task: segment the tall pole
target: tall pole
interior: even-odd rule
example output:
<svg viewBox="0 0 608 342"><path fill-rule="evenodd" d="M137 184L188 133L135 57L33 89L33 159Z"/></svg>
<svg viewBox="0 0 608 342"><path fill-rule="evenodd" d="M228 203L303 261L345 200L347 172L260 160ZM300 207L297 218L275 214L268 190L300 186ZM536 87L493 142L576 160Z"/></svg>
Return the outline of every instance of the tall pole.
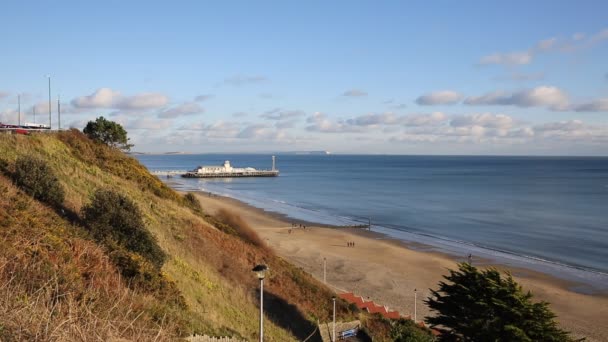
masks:
<svg viewBox="0 0 608 342"><path fill-rule="evenodd" d="M415 289L414 292L415 292L414 309L414 323L418 322L417 321L417 289Z"/></svg>
<svg viewBox="0 0 608 342"><path fill-rule="evenodd" d="M275 157L273 154L272 159L272 171L275 171Z"/></svg>
<svg viewBox="0 0 608 342"><path fill-rule="evenodd" d="M36 105L34 105L33 108L33 122L36 123Z"/></svg>
<svg viewBox="0 0 608 342"><path fill-rule="evenodd" d="M61 127L61 113L60 100L60 96L59 93L57 98L58 116L58 128L60 131Z"/></svg>
<svg viewBox="0 0 608 342"><path fill-rule="evenodd" d="M21 126L21 113L20 98L20 94L18 94L18 125Z"/></svg>
<svg viewBox="0 0 608 342"><path fill-rule="evenodd" d="M335 324L336 316L336 301L335 303L336 298L334 297L332 298L333 302L333 328L332 342L335 342L336 340L336 322Z"/></svg>
<svg viewBox="0 0 608 342"><path fill-rule="evenodd" d="M260 340L258 341L263 342L263 280L265 279L261 278L260 279Z"/></svg>
<svg viewBox="0 0 608 342"><path fill-rule="evenodd" d="M49 119L49 130L51 127L52 122L51 117L52 110L51 99L51 76L49 75L47 75L48 81L48 101Z"/></svg>
<svg viewBox="0 0 608 342"><path fill-rule="evenodd" d="M324 262L323 277L325 285L327 283L326 280L326 259L324 256Z"/></svg>

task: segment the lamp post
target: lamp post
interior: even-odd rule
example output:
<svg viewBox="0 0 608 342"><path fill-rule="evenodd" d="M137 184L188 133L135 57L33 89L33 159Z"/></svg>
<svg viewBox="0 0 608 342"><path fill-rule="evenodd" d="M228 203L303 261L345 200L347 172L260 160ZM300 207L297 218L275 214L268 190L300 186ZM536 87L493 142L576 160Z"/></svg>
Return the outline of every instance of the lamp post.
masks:
<svg viewBox="0 0 608 342"><path fill-rule="evenodd" d="M48 102L49 120L49 128L51 128L51 122L52 124L51 115L52 110L51 97L51 76L52 75L48 74L46 76L48 79Z"/></svg>
<svg viewBox="0 0 608 342"><path fill-rule="evenodd" d="M415 298L414 301L414 323L418 322L417 321L417 289L414 289Z"/></svg>
<svg viewBox="0 0 608 342"><path fill-rule="evenodd" d="M20 94L18 94L18 125L21 126L21 109Z"/></svg>
<svg viewBox="0 0 608 342"><path fill-rule="evenodd" d="M255 266L252 270L252 271L256 273L257 276L260 281L260 318L259 323L260 321L259 335L260 339L258 341L263 342L263 282L266 273L269 268L265 265L264 264L260 264Z"/></svg>
<svg viewBox="0 0 608 342"><path fill-rule="evenodd" d="M335 324L336 316L336 297L334 296L332 297L333 303L333 326L332 342L335 342L336 340L336 322Z"/></svg>

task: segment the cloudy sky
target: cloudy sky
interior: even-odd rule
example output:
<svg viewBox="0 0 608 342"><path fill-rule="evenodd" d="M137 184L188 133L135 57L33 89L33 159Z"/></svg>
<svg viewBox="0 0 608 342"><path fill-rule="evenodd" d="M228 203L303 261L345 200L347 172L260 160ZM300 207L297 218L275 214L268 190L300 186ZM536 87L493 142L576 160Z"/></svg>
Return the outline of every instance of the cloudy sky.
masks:
<svg viewBox="0 0 608 342"><path fill-rule="evenodd" d="M61 98L63 127L83 128L86 122L102 115L126 126L136 151L235 152L326 150L338 153L425 154L608 155L608 1L331 1L225 1L219 2L185 1L6 1L0 11L0 122L17 123L17 95L21 97L22 122L33 122L36 109L36 122L48 123L47 73L51 75L53 104L52 127L57 127L57 96Z"/></svg>

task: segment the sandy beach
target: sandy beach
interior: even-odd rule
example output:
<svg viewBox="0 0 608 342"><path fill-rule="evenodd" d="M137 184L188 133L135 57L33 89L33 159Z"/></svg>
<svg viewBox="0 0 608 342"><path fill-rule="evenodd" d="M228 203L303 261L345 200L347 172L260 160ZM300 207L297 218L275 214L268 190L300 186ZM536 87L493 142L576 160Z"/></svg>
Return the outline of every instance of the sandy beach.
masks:
<svg viewBox="0 0 608 342"><path fill-rule="evenodd" d="M266 212L230 198L198 193L203 209L212 214L221 208L230 210L244 218L260 235L277 254L323 281L323 263L326 259L326 283L337 291L348 291L372 300L393 310L398 310L401 314L414 316L414 289L417 289L417 319L421 320L430 313L423 301L430 293L429 288L435 289L448 268L455 269L457 261L465 261L466 255L460 258L435 252L426 252L405 243L389 239L363 230L325 227L319 224L298 222L278 214ZM586 337L588 341L608 341L608 294L585 295L568 290L573 284L534 271L510 268L500 265L488 265L485 261L474 259L473 264L477 266L491 266L510 271L525 290L530 290L538 301L543 300L551 303L551 309L555 312L562 327L577 337ZM300 228L291 229L293 223L306 225L306 229ZM355 247L348 247L346 242L354 242Z"/></svg>

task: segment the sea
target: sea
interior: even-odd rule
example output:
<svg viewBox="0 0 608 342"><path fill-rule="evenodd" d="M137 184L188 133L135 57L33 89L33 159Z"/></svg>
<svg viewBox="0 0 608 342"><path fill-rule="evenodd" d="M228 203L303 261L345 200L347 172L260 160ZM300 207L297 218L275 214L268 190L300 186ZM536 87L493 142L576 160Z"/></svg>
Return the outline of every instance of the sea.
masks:
<svg viewBox="0 0 608 342"><path fill-rule="evenodd" d="M277 154L277 167L280 171L280 177L200 179L160 177L179 190L204 191L234 198L256 207L306 221L341 226L372 223L372 231L379 232L381 237L411 242L415 248L439 251L467 259L469 254L476 258L547 273L570 282L574 291L585 293L608 293L608 158L602 157L424 156L368 155ZM191 170L200 165L220 165L228 159L234 167L271 168L271 154L168 154L164 155L135 155L150 171Z"/></svg>

